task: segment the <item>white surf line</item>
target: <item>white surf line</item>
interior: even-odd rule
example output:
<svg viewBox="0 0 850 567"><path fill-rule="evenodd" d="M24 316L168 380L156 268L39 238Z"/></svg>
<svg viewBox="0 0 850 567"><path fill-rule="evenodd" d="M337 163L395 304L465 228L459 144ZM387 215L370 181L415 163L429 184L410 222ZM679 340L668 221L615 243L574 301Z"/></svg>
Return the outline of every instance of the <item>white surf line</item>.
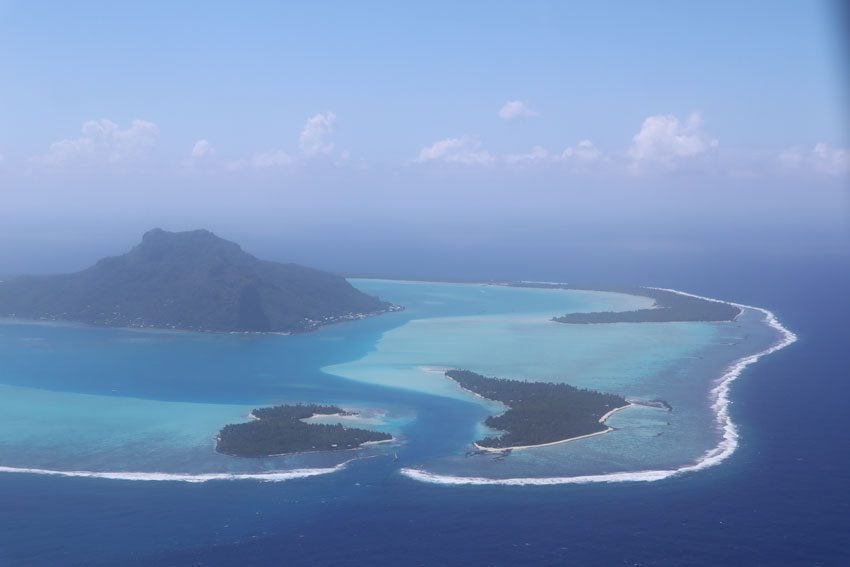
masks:
<svg viewBox="0 0 850 567"><path fill-rule="evenodd" d="M764 314L766 323L781 334L782 338L771 346L757 353L743 357L730 364L717 381L715 387L709 392L713 401L712 408L715 412L715 421L723 433L720 442L692 464L675 469L659 470L650 470L564 477L544 477L510 478L500 479L481 477L468 477L438 474L419 469L409 468L400 469L401 474L418 481L447 485L544 485L577 484L608 482L648 482L661 480L686 473L698 471L718 465L729 457L737 449L739 436L737 429L729 414L729 392L731 383L739 377L745 368L757 362L761 357L771 354L788 346L797 340L797 335L783 326L771 311L763 308L705 297L667 288L650 288L719 303L724 303L745 309L752 309Z"/></svg>
<svg viewBox="0 0 850 567"><path fill-rule="evenodd" d="M165 481L195 483L201 483L218 480L253 480L265 482L278 482L332 473L344 469L350 460L330 468L295 469L286 471L273 471L261 473L201 473L197 474L185 473L145 472L95 471L73 470L69 471L34 468L24 468L0 466L0 473L32 474L53 476L138 481Z"/></svg>

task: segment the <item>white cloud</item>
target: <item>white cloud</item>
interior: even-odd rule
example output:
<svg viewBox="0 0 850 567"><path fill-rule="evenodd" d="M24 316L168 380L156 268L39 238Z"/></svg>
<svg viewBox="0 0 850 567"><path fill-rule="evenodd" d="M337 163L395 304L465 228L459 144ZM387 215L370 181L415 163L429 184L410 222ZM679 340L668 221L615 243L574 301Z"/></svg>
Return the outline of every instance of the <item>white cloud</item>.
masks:
<svg viewBox="0 0 850 567"><path fill-rule="evenodd" d="M436 142L429 146L422 148L416 161L421 163L438 161L443 162L470 165L491 165L494 161L493 155L480 147L480 141L465 136L464 138L447 138Z"/></svg>
<svg viewBox="0 0 850 567"><path fill-rule="evenodd" d="M306 122L299 136L298 144L300 152L296 155L292 155L283 150L273 149L256 154L248 159L235 162L240 167L248 166L258 169L264 169L294 165L322 154L327 154L333 151L334 145L328 138L333 134L336 118L334 112L328 112L324 114L319 113L309 118Z"/></svg>
<svg viewBox="0 0 850 567"><path fill-rule="evenodd" d="M333 150L334 144L327 139L333 132L336 118L334 113L330 112L324 114L319 113L308 119L300 134L299 141L299 148L303 156L308 158L316 155L329 153Z"/></svg>
<svg viewBox="0 0 850 567"><path fill-rule="evenodd" d="M585 165L603 160L603 153L589 140L582 140L574 146L566 148L563 152L554 154L540 145L533 146L529 152L495 156L481 147L481 143L475 138L464 137L443 139L421 149L415 161L420 163L431 162L439 162L472 165L487 165L502 164L510 166L535 166L560 162L571 162L574 166Z"/></svg>
<svg viewBox="0 0 850 567"><path fill-rule="evenodd" d="M602 152L589 140L585 139L579 142L575 147L568 147L556 158L565 161L571 161L585 163L596 161L602 156Z"/></svg>
<svg viewBox="0 0 850 567"><path fill-rule="evenodd" d="M850 150L843 148L833 148L824 143L817 143L809 152L798 149L790 149L783 152L779 155L779 160L786 168L795 169L807 169L824 175L838 176L850 174Z"/></svg>
<svg viewBox="0 0 850 567"><path fill-rule="evenodd" d="M191 152L191 156L193 160L198 160L210 157L215 154L215 149L211 145L206 139L199 139L194 145Z"/></svg>
<svg viewBox="0 0 850 567"><path fill-rule="evenodd" d="M46 155L32 158L32 161L55 166L59 166L75 162L96 162L113 164L130 162L145 157L156 144L159 132L156 124L141 120L133 120L128 128L123 129L116 123L106 119L85 122L81 130L82 136L77 138L60 140L52 144Z"/></svg>
<svg viewBox="0 0 850 567"><path fill-rule="evenodd" d="M260 169L285 166L292 164L294 162L294 158L284 151L280 150L271 150L254 155L250 160L250 165Z"/></svg>
<svg viewBox="0 0 850 567"><path fill-rule="evenodd" d="M266 151L255 154L251 157L230 161L225 164L225 169L230 170L239 170L248 168L260 170L284 167L294 165L298 160L283 150L275 149Z"/></svg>
<svg viewBox="0 0 850 567"><path fill-rule="evenodd" d="M692 113L684 124L672 115L654 115L645 119L640 130L633 138L633 143L628 152L635 166L642 162L652 162L669 165L679 160L693 158L705 154L718 145L717 140L713 139L702 130L702 119L698 113Z"/></svg>
<svg viewBox="0 0 850 567"><path fill-rule="evenodd" d="M812 162L815 170L829 175L842 175L850 173L850 150L843 148L832 148L824 143L817 143L812 151Z"/></svg>
<svg viewBox="0 0 850 567"><path fill-rule="evenodd" d="M518 165L537 163L548 160L551 156L548 150L540 146L534 146L529 153L521 154L509 154L504 157L505 162L509 164Z"/></svg>
<svg viewBox="0 0 850 567"><path fill-rule="evenodd" d="M274 148L259 152L249 157L229 161L222 164L226 170L239 170L248 168L261 170L285 167L292 167L304 164L310 159L333 151L335 145L328 139L334 131L336 117L333 112L315 114L307 120L300 134L298 143L299 151L294 153L289 153L281 149ZM198 140L193 151L193 158L197 157L196 153L202 156L212 155L215 150L204 140ZM349 159L348 153L344 152L340 160L333 162L337 164L346 163Z"/></svg>
<svg viewBox="0 0 850 567"><path fill-rule="evenodd" d="M517 118L532 117L540 116L539 114L522 101L517 100L513 100L505 103L498 112L499 117L505 120L512 120Z"/></svg>

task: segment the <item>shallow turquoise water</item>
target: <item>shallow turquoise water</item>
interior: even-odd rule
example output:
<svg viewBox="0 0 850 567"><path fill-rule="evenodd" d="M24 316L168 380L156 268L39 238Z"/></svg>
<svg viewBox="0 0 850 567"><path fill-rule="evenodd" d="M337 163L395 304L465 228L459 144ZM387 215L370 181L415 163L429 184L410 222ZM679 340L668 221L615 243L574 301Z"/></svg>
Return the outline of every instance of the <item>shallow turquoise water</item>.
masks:
<svg viewBox="0 0 850 567"><path fill-rule="evenodd" d="M357 361L327 367L325 371L367 383L391 385L431 394L467 400L484 405L493 414L503 409L467 394L438 371L443 368L465 368L493 376L560 382L621 394L630 399L663 400L674 406L673 412L638 406L627 408L612 416L608 424L616 430L608 434L553 446L513 452L509 459L495 459L489 455L468 457L463 450L422 463L426 470L447 475L497 477L571 476L637 470L675 468L695 460L717 443L720 436L707 393L715 380L732 361L773 344L779 335L764 324L762 314L749 310L733 323L658 323L586 325L567 325L551 322L551 313L597 309L575 303L565 310L554 293L546 306L538 296L526 312L515 301L511 313L484 311L474 315L457 315L415 319L382 335L375 350ZM605 310L637 309L646 306L619 302L624 296L608 298ZM453 293L475 296L475 285L463 290L455 286ZM593 295L581 295L570 300L593 301ZM390 300L397 300L385 286L382 290ZM360 287L372 292L371 282L363 282ZM410 290L403 289L399 300Z"/></svg>
<svg viewBox="0 0 850 567"><path fill-rule="evenodd" d="M422 466L437 472L498 477L560 475L674 466L698 457L718 440L706 392L725 364L776 340L753 311L731 324L680 323L572 326L550 322L552 316L569 312L640 309L652 303L645 298L615 294L457 284L354 280L358 288L407 307L404 312L325 328L315 333L293 336L173 333L11 323L0 324L0 466L92 471L249 472L332 466L350 458L402 452L405 466ZM460 366L490 375L565 382L645 399L662 398L674 406L673 412L638 407L626 409L611 418L612 433L572 443L518 452L503 460L464 456L470 443L481 434L483 417L499 410L499 406L468 395L434 369ZM294 401L327 402L362 410L365 424L393 433L398 443L345 453L320 453L255 460L227 457L213 452L214 435L223 424L243 420L252 407Z"/></svg>

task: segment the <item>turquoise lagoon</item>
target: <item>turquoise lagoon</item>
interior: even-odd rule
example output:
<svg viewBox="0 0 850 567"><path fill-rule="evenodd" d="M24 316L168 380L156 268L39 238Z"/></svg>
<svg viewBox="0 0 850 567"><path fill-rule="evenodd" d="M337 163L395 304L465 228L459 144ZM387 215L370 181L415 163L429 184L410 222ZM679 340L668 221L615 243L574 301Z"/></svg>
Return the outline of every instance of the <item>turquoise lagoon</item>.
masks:
<svg viewBox="0 0 850 567"><path fill-rule="evenodd" d="M565 325L552 322L550 317L568 312L634 310L652 305L647 298L612 293L524 288L502 286L358 279L351 282L362 290L406 307L405 311L338 325L296 336L188 333L110 329L6 321L0 325L0 467L62 471L114 471L200 475L211 473L257 474L291 470L325 470L352 459L400 454L399 466L445 475L494 478L571 476L687 466L716 445L721 437L709 392L723 370L736 360L777 343L780 333L764 323L764 314L748 308L734 323L661 323L593 325ZM606 422L616 430L593 438L512 453L504 459L468 454L470 443L483 433L482 420L502 407L467 394L440 373L444 368L466 368L489 375L560 382L617 393L633 399L662 399L672 405L673 412L634 405L617 413ZM214 451L214 435L224 424L244 420L252 407L298 401L335 403L361 412L361 424L393 433L396 443L348 452L306 454L255 460L223 456Z"/></svg>

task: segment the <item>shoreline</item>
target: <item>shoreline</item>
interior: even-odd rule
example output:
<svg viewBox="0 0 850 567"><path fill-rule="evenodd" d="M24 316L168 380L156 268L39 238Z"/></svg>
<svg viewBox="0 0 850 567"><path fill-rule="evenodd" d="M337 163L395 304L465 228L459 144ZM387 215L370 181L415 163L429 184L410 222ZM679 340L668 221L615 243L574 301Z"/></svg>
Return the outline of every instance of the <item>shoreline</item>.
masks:
<svg viewBox="0 0 850 567"><path fill-rule="evenodd" d="M371 446L383 444L388 444L397 442L399 440L395 437L391 435L391 438L382 440L371 441L367 441L362 443L357 447L352 449L353 450L359 449L367 446Z"/></svg>
<svg viewBox="0 0 850 567"><path fill-rule="evenodd" d="M719 465L733 454L738 446L739 433L729 414L731 384L739 377L745 369L759 360L792 344L798 340L797 335L781 324L773 312L764 308L706 297L668 288L654 288L714 302L726 303L744 309L749 309L763 313L765 323L780 334L780 338L770 346L755 353L739 358L726 366L709 391L709 398L712 402L711 407L715 413L715 424L723 432L720 441L713 447L705 451L701 457L695 461L674 469L625 471L613 473L556 477L493 478L444 475L413 468L402 468L400 474L417 481L445 485L498 485L511 486L581 484L619 482L654 482Z"/></svg>
<svg viewBox="0 0 850 567"><path fill-rule="evenodd" d="M359 321L376 317L390 313L397 313L405 310L404 306L392 304L388 308L381 310L347 315L336 317L331 320L318 322L307 328L284 331L250 331L199 329L176 327L164 327L141 325L133 325L127 326L92 323L59 318L53 319L37 319L7 315L0 316L0 324L41 325L63 327L77 327L95 329L109 329L119 331L150 333L177 334L225 335L264 336L294 336L314 332L326 327L338 324Z"/></svg>
<svg viewBox="0 0 850 567"><path fill-rule="evenodd" d="M488 447L482 446L477 443L472 444L478 450L490 452L499 452L539 448L544 447L557 445L600 435L615 431L614 427L607 427L604 430L582 435L545 443L532 445L526 445L506 447ZM603 424L610 416L619 411L630 407L639 405L629 401L626 405L615 408L605 413L598 421Z"/></svg>
<svg viewBox="0 0 850 567"><path fill-rule="evenodd" d="M334 447L327 449L316 449L304 451L294 451L264 455L256 457L246 457L249 458L273 458L315 453L329 453L360 450L371 446L388 443L398 443L398 438L390 434L390 438L363 442L354 447L350 447L342 448ZM309 424L308 420L318 417L333 417L339 419L344 419L346 418L354 420L360 418L360 412L348 412L344 410L340 412L329 414L313 413L311 416L298 420ZM234 455L220 452L218 448L221 438L218 433L214 438L214 450L229 457L246 458L238 455ZM246 415L250 420L259 421L263 420L251 411ZM2 472L2 467L0 467L0 472Z"/></svg>
<svg viewBox="0 0 850 567"><path fill-rule="evenodd" d="M598 289L560 282L548 282L528 280L462 280L440 279L412 279L403 277L377 276L342 275L347 280L384 281L405 284L441 284L465 286L512 288L529 289L537 289L553 291L578 292L617 295L622 295L632 297L647 297L625 291ZM655 289L663 289L647 286L635 286L636 288ZM653 299L653 305L647 309L657 308L657 304Z"/></svg>
<svg viewBox="0 0 850 567"><path fill-rule="evenodd" d="M441 284L467 286L536 289L592 294L613 295L652 300L650 306L620 311L616 310L593 313L579 312L550 317L550 321L565 324L598 325L604 324L608 325L621 323L628 324L682 322L695 322L712 323L735 322L743 313L746 307L737 303L714 299L672 289L653 286L635 285L626 288L598 286L587 284L573 284L562 282L523 280L459 280L413 279L389 276L371 276L343 275L347 280L380 281L407 284ZM639 312L672 309L659 303L659 299L645 294L640 294L641 290L661 291L683 296L736 307L738 311L731 319L707 317L662 320L582 321L575 322L562 320L572 315L624 314Z"/></svg>
<svg viewBox="0 0 850 567"><path fill-rule="evenodd" d="M394 436L389 439L373 441L367 441L362 443L355 447L345 448L319 449L307 451L297 451L293 452L272 454L259 457L236 457L239 458L256 458L260 459L267 458L274 458L308 454L325 453L341 453L347 451L357 451L368 447L367 446L389 443L394 443L399 440Z"/></svg>

